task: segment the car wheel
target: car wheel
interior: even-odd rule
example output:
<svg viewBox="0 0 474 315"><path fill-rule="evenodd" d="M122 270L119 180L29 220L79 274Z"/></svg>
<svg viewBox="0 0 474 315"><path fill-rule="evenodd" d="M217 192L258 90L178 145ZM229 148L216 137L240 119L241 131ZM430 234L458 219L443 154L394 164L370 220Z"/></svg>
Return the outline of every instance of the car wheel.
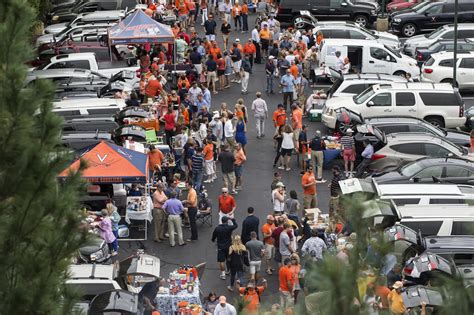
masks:
<svg viewBox="0 0 474 315"><path fill-rule="evenodd" d="M426 117L425 120L431 124L438 127L443 128L445 127L444 121L441 118L437 117Z"/></svg>
<svg viewBox="0 0 474 315"><path fill-rule="evenodd" d="M397 71L393 74L396 76L398 76L405 77L406 75L407 74L403 71Z"/></svg>
<svg viewBox="0 0 474 315"><path fill-rule="evenodd" d="M356 15L354 19L355 23L356 23L363 27L366 27L368 23L368 18L364 15Z"/></svg>
<svg viewBox="0 0 474 315"><path fill-rule="evenodd" d="M415 25L411 23L406 23L402 28L402 34L407 37L411 37L416 34L417 30L416 26Z"/></svg>
<svg viewBox="0 0 474 315"><path fill-rule="evenodd" d="M448 83L452 85L453 85L453 79L444 79L439 82L444 83Z"/></svg>

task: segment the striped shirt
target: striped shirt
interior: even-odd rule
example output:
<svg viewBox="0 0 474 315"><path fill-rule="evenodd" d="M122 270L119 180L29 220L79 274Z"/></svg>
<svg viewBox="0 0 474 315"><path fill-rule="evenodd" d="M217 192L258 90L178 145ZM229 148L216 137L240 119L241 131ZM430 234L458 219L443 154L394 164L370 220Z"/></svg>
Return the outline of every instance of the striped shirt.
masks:
<svg viewBox="0 0 474 315"><path fill-rule="evenodd" d="M341 145L342 143L343 149L352 149L355 145L355 144L354 140L352 136L343 136L340 140Z"/></svg>
<svg viewBox="0 0 474 315"><path fill-rule="evenodd" d="M204 159L203 155L199 154L194 154L192 157L192 172L195 173L199 173L203 171L203 167Z"/></svg>

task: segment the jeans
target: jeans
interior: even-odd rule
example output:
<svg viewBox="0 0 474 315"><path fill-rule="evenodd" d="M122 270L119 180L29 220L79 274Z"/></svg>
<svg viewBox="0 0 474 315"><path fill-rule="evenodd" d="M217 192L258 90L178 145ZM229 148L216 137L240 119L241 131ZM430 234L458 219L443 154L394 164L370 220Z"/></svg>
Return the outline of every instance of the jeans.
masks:
<svg viewBox="0 0 474 315"><path fill-rule="evenodd" d="M243 14L242 17L243 26L242 29L244 31L248 31L248 16L247 14Z"/></svg>
<svg viewBox="0 0 474 315"><path fill-rule="evenodd" d="M250 73L245 71L244 70L243 75L241 80L242 92L247 92L249 79Z"/></svg>
<svg viewBox="0 0 474 315"><path fill-rule="evenodd" d="M202 183L203 173L202 171L200 172L193 172L192 175L192 180L194 184L194 188L195 188L197 192L200 192L202 188Z"/></svg>
<svg viewBox="0 0 474 315"><path fill-rule="evenodd" d="M290 107L293 101L293 92L283 92L283 104L286 112L288 108L288 100L290 104Z"/></svg>
<svg viewBox="0 0 474 315"><path fill-rule="evenodd" d="M243 285L242 283L243 273L242 271L238 271L231 268L230 269L230 286L233 287L237 276L237 278L240 282L242 286Z"/></svg>
<svg viewBox="0 0 474 315"><path fill-rule="evenodd" d="M255 63L260 64L262 62L261 57L261 51L260 44L258 42L254 41L253 40L253 44L254 44L256 48L256 52Z"/></svg>
<svg viewBox="0 0 474 315"><path fill-rule="evenodd" d="M188 207L188 212L189 220L191 231L191 240L197 240L198 238L197 225L196 221L197 213L197 208L195 207Z"/></svg>
<svg viewBox="0 0 474 315"><path fill-rule="evenodd" d="M114 235L116 238L112 243L112 247L113 251L117 252L118 250L118 239L119 235L118 234L118 230L114 230L112 231Z"/></svg>
<svg viewBox="0 0 474 315"><path fill-rule="evenodd" d="M257 116L256 118L255 116L256 122L257 136L260 137L264 135L265 125L265 117L263 116Z"/></svg>
<svg viewBox="0 0 474 315"><path fill-rule="evenodd" d="M180 245L184 244L182 229L182 220L180 215L170 215L168 216L169 236L170 244L171 246L175 246L175 237L174 233L176 232L178 235L178 244Z"/></svg>
<svg viewBox="0 0 474 315"><path fill-rule="evenodd" d="M271 75L267 75L266 77L267 81L266 90L267 93L274 92L273 89L273 82L274 76L272 73Z"/></svg>
<svg viewBox="0 0 474 315"><path fill-rule="evenodd" d="M237 24L239 29L239 31L242 27L242 20L240 14L238 17L237 15L234 19L234 26L236 30L237 28Z"/></svg>

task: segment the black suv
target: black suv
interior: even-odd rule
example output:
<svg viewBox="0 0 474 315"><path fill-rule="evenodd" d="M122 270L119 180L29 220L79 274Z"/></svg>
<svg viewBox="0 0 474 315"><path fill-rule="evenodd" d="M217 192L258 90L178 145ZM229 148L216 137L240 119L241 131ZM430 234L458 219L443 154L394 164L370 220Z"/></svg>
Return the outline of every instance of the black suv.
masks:
<svg viewBox="0 0 474 315"><path fill-rule="evenodd" d="M403 36L410 37L420 32L424 32L434 30L444 25L454 23L454 10L455 12L454 0L444 0L442 1L436 1L432 2L413 10L405 11L390 16L389 20L392 32L399 33ZM470 0L459 0L458 7L458 23L469 22L474 22L474 1Z"/></svg>
<svg viewBox="0 0 474 315"><path fill-rule="evenodd" d="M378 6L377 6L370 2L353 2L350 0L314 0L310 1L302 0L281 0L278 9L276 16L277 20L284 24L294 24L295 19L301 15L300 10L307 10L319 20L352 20L365 27L375 22L377 18Z"/></svg>

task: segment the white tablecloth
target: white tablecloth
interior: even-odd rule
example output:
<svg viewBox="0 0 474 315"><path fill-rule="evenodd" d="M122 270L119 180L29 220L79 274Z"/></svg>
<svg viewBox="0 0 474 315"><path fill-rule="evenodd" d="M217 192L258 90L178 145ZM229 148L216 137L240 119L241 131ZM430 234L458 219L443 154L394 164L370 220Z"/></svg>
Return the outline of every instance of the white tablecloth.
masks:
<svg viewBox="0 0 474 315"><path fill-rule="evenodd" d="M125 221L129 224L132 222L129 220L146 220L150 222L152 222L153 218L152 213L153 205L152 200L150 196L146 197L147 202L145 211L138 211L132 210L127 208L126 210ZM127 206L128 204L130 199L133 198L137 198L135 197L127 197Z"/></svg>
<svg viewBox="0 0 474 315"><path fill-rule="evenodd" d="M197 281L194 286L194 290L193 293L189 293L185 290L182 291L175 295L169 294L158 294L155 300L156 307L161 314L175 314L178 308L177 306L178 302L182 301L186 301L190 304L196 304L201 305L201 302L199 294L199 284Z"/></svg>

